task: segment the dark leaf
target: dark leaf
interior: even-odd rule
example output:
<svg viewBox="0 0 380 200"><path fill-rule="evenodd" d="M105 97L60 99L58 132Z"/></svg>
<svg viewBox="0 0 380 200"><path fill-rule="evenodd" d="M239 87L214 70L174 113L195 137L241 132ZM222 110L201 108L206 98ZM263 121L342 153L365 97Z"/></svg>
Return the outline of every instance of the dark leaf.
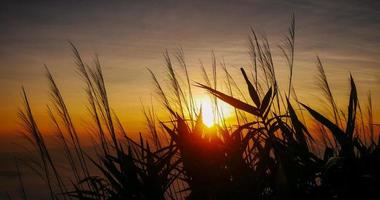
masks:
<svg viewBox="0 0 380 200"><path fill-rule="evenodd" d="M204 85L199 83L197 83L197 86L207 90L212 94L218 98L229 104L234 107L238 109L240 109L257 116L261 114L260 113L258 109L237 99L229 96L223 93Z"/></svg>
<svg viewBox="0 0 380 200"><path fill-rule="evenodd" d="M353 79L351 75L350 78L351 88L349 104L348 109L348 115L347 119L346 134L350 137L348 138L352 138L355 127L356 110L358 101L356 87Z"/></svg>
<svg viewBox="0 0 380 200"><path fill-rule="evenodd" d="M260 107L260 101L259 96L257 92L252 84L249 80L246 74L246 73L242 67L241 70L241 71L243 75L245 80L248 87L249 93L251 97L251 98L257 107Z"/></svg>
<svg viewBox="0 0 380 200"><path fill-rule="evenodd" d="M272 86L267 92L263 99L262 104L260 108L260 112L263 113L266 111L271 100L272 94Z"/></svg>
<svg viewBox="0 0 380 200"><path fill-rule="evenodd" d="M350 156L350 157L354 156L353 146L352 143L344 132L336 125L319 113L311 108L301 103L302 106L306 108L311 115L322 124L328 128L331 132L335 138L339 143L342 148L342 153L346 156Z"/></svg>

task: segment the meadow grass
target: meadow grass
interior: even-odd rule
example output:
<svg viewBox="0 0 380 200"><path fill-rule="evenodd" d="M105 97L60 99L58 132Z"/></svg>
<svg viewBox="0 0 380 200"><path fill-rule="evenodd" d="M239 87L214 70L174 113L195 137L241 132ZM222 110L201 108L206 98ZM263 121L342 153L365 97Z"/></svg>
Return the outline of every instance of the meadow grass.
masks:
<svg viewBox="0 0 380 200"><path fill-rule="evenodd" d="M178 49L174 56L185 77L180 77L169 53L164 53L168 79L170 84L163 86L153 71L149 70L155 86L157 95L169 116L169 120L157 119L154 107L144 107L144 113L149 131L147 135L140 134L138 140L133 140L125 131L118 117L110 106L100 61L96 57L94 66L89 66L84 62L75 46L71 43L78 72L85 83L89 110L94 123L92 129L94 133L93 145L96 149L96 156L90 156L84 149L67 107L53 76L46 67L50 86L52 105L48 111L56 130L56 135L64 148L64 154L72 173L69 183L64 180L52 157L32 112L27 94L23 88L24 109L20 111L20 117L25 128L24 136L34 147L40 159L30 165L41 175L47 186L51 199L359 199L379 196L380 148L373 126L373 112L371 95L369 95L364 115L360 105L354 78L350 76L350 95L346 111L340 111L334 98L321 60L317 57L318 84L325 99L329 102L332 118L322 115L311 106L301 103L293 86L293 78L295 51L295 20L293 15L288 34L280 46L289 68L289 82L282 89L277 81L271 48L266 37L259 37L252 28L249 39L249 52L252 60L252 67L248 74L245 69L241 68L242 77L246 84L246 88L239 87L222 61L221 66L225 76L227 92L220 91L217 79L217 60L212 53L212 72L210 76L205 68L201 63L204 83L192 83L183 49ZM211 97L216 118L223 122L207 128L202 121L202 109L195 104L196 100L193 95L194 86L209 92ZM225 123L223 113L218 105L220 100L233 106L237 126L230 126ZM311 120L305 120L306 113L314 119L313 123L319 128L309 132ZM89 165L97 168L97 173L90 172ZM22 189L21 197L27 200L27 193ZM244 89L248 90L249 97L244 97ZM21 188L25 187L20 176Z"/></svg>

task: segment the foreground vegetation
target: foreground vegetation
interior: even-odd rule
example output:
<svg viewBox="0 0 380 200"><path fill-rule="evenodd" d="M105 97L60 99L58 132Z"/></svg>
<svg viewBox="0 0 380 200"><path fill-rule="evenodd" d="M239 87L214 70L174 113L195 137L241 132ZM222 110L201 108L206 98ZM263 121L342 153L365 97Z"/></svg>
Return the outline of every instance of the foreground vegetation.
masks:
<svg viewBox="0 0 380 200"><path fill-rule="evenodd" d="M249 43L252 62L252 77L243 68L241 78L245 80L247 88L239 88L223 63L222 67L228 90L224 93L218 90L216 76L217 64L214 56L211 77L202 66L205 84L191 82L183 51L179 50L175 56L180 69L186 74L182 82L168 53L164 53L170 84L167 88L160 84L159 78L151 71L157 94L171 119L165 122L158 121L154 110L148 108L144 110L149 130L149 134L141 135L138 140L134 140L125 132L121 123L109 104L106 88L99 60L95 58L95 66L91 67L84 63L77 49L72 45L78 70L86 85L90 113L93 120L94 144L97 156L91 156L85 151L60 91L51 73L46 69L50 83L53 106L48 110L63 148L72 176L69 181L60 172L46 144L44 136L39 129L32 112L25 90L23 90L25 108L19 112L25 128L24 137L32 143L39 156L39 161L27 164L40 173L47 186L51 199L310 199L362 199L379 196L380 180L380 146L374 131L373 123L372 103L369 95L366 112L361 109L354 80L350 76L350 95L347 109L341 112L333 97L322 63L318 58L319 77L318 82L331 110L331 117L325 116L309 106L298 101L292 82L295 47L295 24L293 19L284 43L280 46L289 67L289 84L281 89L278 83L268 40L258 37L252 29ZM193 94L194 87L199 87L209 92L213 100L216 115L221 123L209 128L202 124L202 109L196 106ZM228 126L218 108L218 99L227 103L235 108L236 126ZM242 89L247 89L250 99L245 100ZM96 166L96 173L89 170L90 166ZM314 120L305 120L305 115L311 116ZM27 195L23 189L22 197L27 199Z"/></svg>

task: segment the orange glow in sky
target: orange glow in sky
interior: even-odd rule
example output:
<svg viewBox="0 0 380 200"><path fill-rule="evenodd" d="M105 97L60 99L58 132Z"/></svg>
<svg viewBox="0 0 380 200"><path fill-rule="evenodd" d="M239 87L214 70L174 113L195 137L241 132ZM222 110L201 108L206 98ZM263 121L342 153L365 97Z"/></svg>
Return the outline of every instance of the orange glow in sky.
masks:
<svg viewBox="0 0 380 200"><path fill-rule="evenodd" d="M173 60L173 64L177 71L181 71L174 53L179 47L183 48L191 80L203 83L200 60L207 70L211 71L211 51L216 55L218 90L225 92L225 75L219 63L224 63L242 91L246 93L246 85L238 68L252 69L251 58L248 53L249 46L247 38L251 26L268 37L272 49L276 75L282 92L288 84L289 71L281 51L278 47L288 30L290 13L294 12L296 17L296 39L294 72L292 81L299 100L321 111L328 111L316 82L316 55L320 55L336 101L342 110L346 110L349 91L348 76L352 74L357 85L360 102L365 109L368 91L372 94L374 114L374 123L379 123L380 119L380 78L380 61L379 57L380 47L378 13L376 7L365 4L361 4L352 9L352 5L339 3L334 1L318 2L318 10L308 2L291 1L284 3L251 0L234 3L227 0L217 4L211 1L198 1L195 7L193 1L161 2L153 7L139 1L121 1L112 5L98 1L64 3L60 1L45 3L39 2L21 3L16 1L0 7L0 24L2 28L0 32L0 94L0 137L17 133L18 127L17 111L22 104L20 88L24 86L30 98L32 108L36 118L43 130L51 129L50 119L46 111L46 105L50 104L49 87L45 74L44 63L48 66L55 77L69 110L78 129L87 126L88 107L84 82L78 75L71 50L67 41L73 42L78 48L85 62L91 65L95 54L99 55L111 108L118 114L128 132L137 133L146 129L141 103L146 105L150 103L154 92L154 85L146 68L149 68L160 77L159 81L165 82L166 75L165 62L161 54L167 49ZM204 123L209 127L221 120L213 110L213 100L205 94L196 99L198 109L202 105ZM232 108L219 102L221 112L225 118L233 118ZM156 109L160 107L157 102L153 102ZM163 112L157 110L158 116Z"/></svg>

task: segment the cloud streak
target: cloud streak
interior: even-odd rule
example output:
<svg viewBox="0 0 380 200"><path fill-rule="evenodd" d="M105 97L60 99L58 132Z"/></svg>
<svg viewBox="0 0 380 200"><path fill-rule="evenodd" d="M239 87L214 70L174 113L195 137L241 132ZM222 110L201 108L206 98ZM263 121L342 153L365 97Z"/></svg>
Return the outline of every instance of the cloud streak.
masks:
<svg viewBox="0 0 380 200"><path fill-rule="evenodd" d="M312 1L296 0L280 1L276 0L204 1L113 1L109 2L99 1L40 1L36 2L20 1L7 1L2 3L0 14L0 75L1 91L12 95L0 101L6 108L0 108L0 113L5 116L17 111L14 99L18 99L18 91L21 84L25 84L38 97L36 103L41 103L42 94L46 93L43 64L48 64L64 88L69 99L75 99L82 88L77 87L81 79L76 76L70 50L67 44L68 39L77 44L86 58L90 59L95 52L101 56L107 81L114 101L114 105L135 114L142 111L134 105L123 105L127 99L131 102L139 102L139 97L149 97L152 86L145 67L150 67L157 72L163 72L162 52L165 48L172 50L180 46L184 48L192 74L197 74L199 68L198 57L208 64L210 57L210 51L214 50L219 58L223 57L232 69L249 64L247 49L247 38L249 27L253 26L267 34L273 45L275 54L280 55L275 45L287 30L290 14L295 11L297 19L296 63L295 84L301 90L306 91L305 97L313 93L313 75L316 54L320 55L326 64L326 71L337 80L336 90L341 91L345 90L347 75L350 71L362 81L357 84L366 89L374 90L374 99L380 98L380 91L377 86L380 73L378 55L380 51L380 8L378 1ZM286 73L286 68L279 67L278 73ZM136 90L137 85L145 89ZM0 131L10 127L0 127Z"/></svg>

